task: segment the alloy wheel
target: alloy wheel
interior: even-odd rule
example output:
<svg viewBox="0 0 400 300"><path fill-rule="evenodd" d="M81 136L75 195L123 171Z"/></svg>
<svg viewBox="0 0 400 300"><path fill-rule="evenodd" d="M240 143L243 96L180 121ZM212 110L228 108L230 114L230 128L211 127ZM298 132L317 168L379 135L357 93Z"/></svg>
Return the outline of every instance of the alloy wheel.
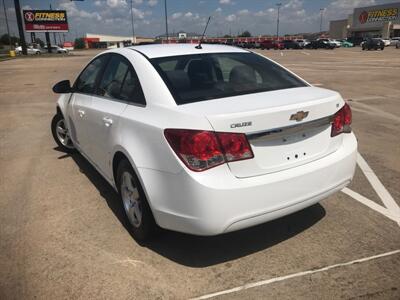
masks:
<svg viewBox="0 0 400 300"><path fill-rule="evenodd" d="M126 214L128 218L130 223L136 228L140 226L142 222L142 204L140 198L139 192L137 187L135 186L133 176L129 172L125 172L122 174L121 187L121 196Z"/></svg>
<svg viewBox="0 0 400 300"><path fill-rule="evenodd" d="M62 145L69 149L74 149L74 147L67 127L64 119L61 119L57 122L56 127L56 134L58 139Z"/></svg>

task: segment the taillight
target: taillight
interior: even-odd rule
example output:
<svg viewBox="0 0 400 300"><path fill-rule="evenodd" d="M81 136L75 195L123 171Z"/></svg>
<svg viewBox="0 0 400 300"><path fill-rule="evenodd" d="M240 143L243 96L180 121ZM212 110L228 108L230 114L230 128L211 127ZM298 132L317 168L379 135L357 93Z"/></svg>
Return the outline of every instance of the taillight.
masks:
<svg viewBox="0 0 400 300"><path fill-rule="evenodd" d="M352 120L352 113L350 107L346 102L345 104L334 116L332 122L331 137L333 137L341 133L347 133L351 132L351 127L350 127Z"/></svg>
<svg viewBox="0 0 400 300"><path fill-rule="evenodd" d="M252 158L253 154L249 144L245 135L241 133L217 133L216 134L219 140L227 161L227 162L240 160Z"/></svg>
<svg viewBox="0 0 400 300"><path fill-rule="evenodd" d="M237 133L222 133L210 131L179 129L165 129L164 133L168 142L174 151L189 169L196 171L203 171L227 162L229 162L246 159L254 157L252 151L245 135Z"/></svg>

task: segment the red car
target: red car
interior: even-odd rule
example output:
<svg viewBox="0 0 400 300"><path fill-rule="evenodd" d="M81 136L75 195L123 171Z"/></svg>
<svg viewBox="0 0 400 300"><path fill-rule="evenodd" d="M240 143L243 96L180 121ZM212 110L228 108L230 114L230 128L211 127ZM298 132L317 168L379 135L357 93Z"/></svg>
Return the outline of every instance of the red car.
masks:
<svg viewBox="0 0 400 300"><path fill-rule="evenodd" d="M266 50L272 49L276 49L274 50L280 49L278 50L284 49L284 44L282 42L278 41L267 40L260 43L261 50L262 49L268 49Z"/></svg>

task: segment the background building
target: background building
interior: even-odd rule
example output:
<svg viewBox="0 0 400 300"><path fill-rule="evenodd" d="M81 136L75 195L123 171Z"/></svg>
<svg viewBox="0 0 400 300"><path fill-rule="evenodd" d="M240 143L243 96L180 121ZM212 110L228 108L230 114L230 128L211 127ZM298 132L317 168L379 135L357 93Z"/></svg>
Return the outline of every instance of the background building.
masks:
<svg viewBox="0 0 400 300"><path fill-rule="evenodd" d="M86 33L84 39L85 44L85 48L117 48L122 47L133 44L138 44L143 43L154 42L153 38L140 37L138 36L133 37L105 35L98 34Z"/></svg>
<svg viewBox="0 0 400 300"><path fill-rule="evenodd" d="M353 12L347 19L330 21L329 32L330 37L333 38L338 39L350 37L361 39L365 37L376 37L387 38L400 36L400 2L393 3L373 6L365 7L355 8Z"/></svg>

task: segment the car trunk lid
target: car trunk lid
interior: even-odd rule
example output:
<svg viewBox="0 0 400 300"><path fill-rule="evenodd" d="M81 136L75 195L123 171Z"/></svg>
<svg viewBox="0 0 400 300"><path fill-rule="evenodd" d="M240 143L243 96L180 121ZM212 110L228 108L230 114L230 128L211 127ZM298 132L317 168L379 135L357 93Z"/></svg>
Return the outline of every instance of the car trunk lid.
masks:
<svg viewBox="0 0 400 300"><path fill-rule="evenodd" d="M313 87L302 87L298 88L244 95L194 103L186 106L185 110L203 114L209 121L214 130L220 132L237 132L246 134L254 154L254 158L246 160L228 163L230 169L235 176L241 178L261 175L279 171L304 164L327 155L338 149L342 141L342 136L331 138L331 117L345 103L338 93L324 89Z"/></svg>

